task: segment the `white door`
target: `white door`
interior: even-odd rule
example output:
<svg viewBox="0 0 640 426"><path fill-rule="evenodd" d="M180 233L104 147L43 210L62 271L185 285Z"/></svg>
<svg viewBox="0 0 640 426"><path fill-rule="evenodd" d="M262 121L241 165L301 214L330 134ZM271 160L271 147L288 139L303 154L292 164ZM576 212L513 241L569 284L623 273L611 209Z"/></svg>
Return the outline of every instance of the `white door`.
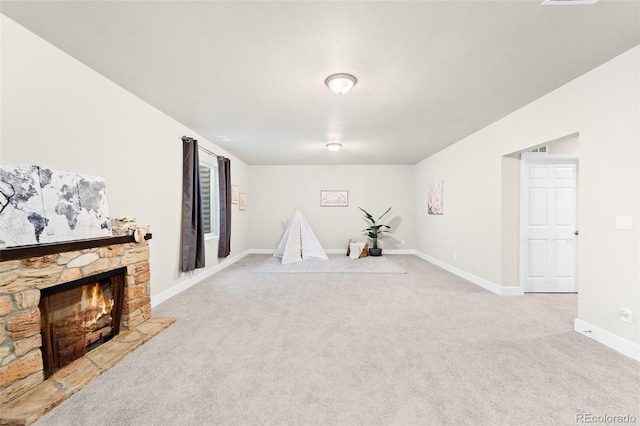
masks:
<svg viewBox="0 0 640 426"><path fill-rule="evenodd" d="M522 247L523 285L524 292L576 292L575 272L576 202L577 160L524 159L522 211L523 227Z"/></svg>

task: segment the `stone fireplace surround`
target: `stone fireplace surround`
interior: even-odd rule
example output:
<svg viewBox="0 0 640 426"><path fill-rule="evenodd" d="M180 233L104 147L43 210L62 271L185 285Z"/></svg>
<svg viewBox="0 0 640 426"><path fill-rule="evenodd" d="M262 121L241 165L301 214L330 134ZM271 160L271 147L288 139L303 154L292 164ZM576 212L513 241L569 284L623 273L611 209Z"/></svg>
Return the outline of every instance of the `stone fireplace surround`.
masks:
<svg viewBox="0 0 640 426"><path fill-rule="evenodd" d="M24 258L14 249L0 250L0 321L4 325L0 337L0 408L2 424L27 424L33 421L88 383L128 353L174 322L172 318L151 318L149 247L150 234L144 234L144 228L138 228L139 233L146 236L138 242L120 230L121 236L48 245L44 247L35 246L36 250L22 250L27 256L31 253L49 253ZM120 335L62 369L48 380L44 381L39 303L40 299L40 290L116 269L126 266L126 274ZM62 396L51 396L59 401L36 401L36 414L24 415L28 418L7 417L8 413L31 403L24 399L42 399L48 392L37 392L53 381L54 390L69 388ZM73 375L78 376L75 384L64 383Z"/></svg>

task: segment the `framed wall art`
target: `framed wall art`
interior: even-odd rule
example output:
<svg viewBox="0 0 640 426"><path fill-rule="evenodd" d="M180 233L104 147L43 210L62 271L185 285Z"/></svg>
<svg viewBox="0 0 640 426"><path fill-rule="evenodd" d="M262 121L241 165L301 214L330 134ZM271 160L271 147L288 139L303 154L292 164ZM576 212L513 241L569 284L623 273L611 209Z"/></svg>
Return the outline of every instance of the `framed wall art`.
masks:
<svg viewBox="0 0 640 426"><path fill-rule="evenodd" d="M349 194L348 190L321 190L321 207L348 207L348 202Z"/></svg>
<svg viewBox="0 0 640 426"><path fill-rule="evenodd" d="M112 235L106 191L106 183L104 178L32 165L0 162L0 240L4 240L7 247L41 244L103 237Z"/></svg>
<svg viewBox="0 0 640 426"><path fill-rule="evenodd" d="M439 180L437 181L428 183L428 194L427 198L428 202L428 206L427 210L428 214L437 215L443 215L443 180Z"/></svg>
<svg viewBox="0 0 640 426"><path fill-rule="evenodd" d="M239 202L239 187L236 185L232 185L231 194L231 203L234 204L238 204Z"/></svg>

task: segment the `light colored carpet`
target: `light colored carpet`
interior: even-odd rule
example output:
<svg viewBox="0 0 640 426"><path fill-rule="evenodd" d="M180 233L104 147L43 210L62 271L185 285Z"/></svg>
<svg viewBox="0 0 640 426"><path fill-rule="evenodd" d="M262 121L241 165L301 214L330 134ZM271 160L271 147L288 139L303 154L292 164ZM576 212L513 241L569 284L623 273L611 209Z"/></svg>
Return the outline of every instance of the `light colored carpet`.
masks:
<svg viewBox="0 0 640 426"><path fill-rule="evenodd" d="M281 259L271 256L253 272L258 273L375 273L379 274L386 273L403 274L407 272L395 264L386 256L374 257L370 256L354 260L344 255L337 255L330 257L328 261L316 260L308 260L281 265Z"/></svg>
<svg viewBox="0 0 640 426"><path fill-rule="evenodd" d="M323 425L576 425L576 412L597 415L633 414L639 419L640 364L573 331L572 323L577 314L577 296L570 294L497 297L412 255L395 255L393 261L409 273L353 276L349 274L252 274L268 257L253 254L155 308L154 315L177 317L177 322L39 420L38 425Z"/></svg>

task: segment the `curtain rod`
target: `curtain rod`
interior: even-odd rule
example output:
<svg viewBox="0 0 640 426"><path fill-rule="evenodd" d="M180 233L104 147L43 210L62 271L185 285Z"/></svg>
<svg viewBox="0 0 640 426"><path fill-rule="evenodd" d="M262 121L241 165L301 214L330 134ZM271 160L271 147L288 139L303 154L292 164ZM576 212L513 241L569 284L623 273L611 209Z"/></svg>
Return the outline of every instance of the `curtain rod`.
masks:
<svg viewBox="0 0 640 426"><path fill-rule="evenodd" d="M219 156L215 153L207 149L200 146L198 146L199 149L213 156L217 157Z"/></svg>
<svg viewBox="0 0 640 426"><path fill-rule="evenodd" d="M207 149L202 147L203 146L198 145L198 148L203 151L213 156L218 157L219 155ZM183 136L182 138L183 142L185 139L193 139L186 136Z"/></svg>

